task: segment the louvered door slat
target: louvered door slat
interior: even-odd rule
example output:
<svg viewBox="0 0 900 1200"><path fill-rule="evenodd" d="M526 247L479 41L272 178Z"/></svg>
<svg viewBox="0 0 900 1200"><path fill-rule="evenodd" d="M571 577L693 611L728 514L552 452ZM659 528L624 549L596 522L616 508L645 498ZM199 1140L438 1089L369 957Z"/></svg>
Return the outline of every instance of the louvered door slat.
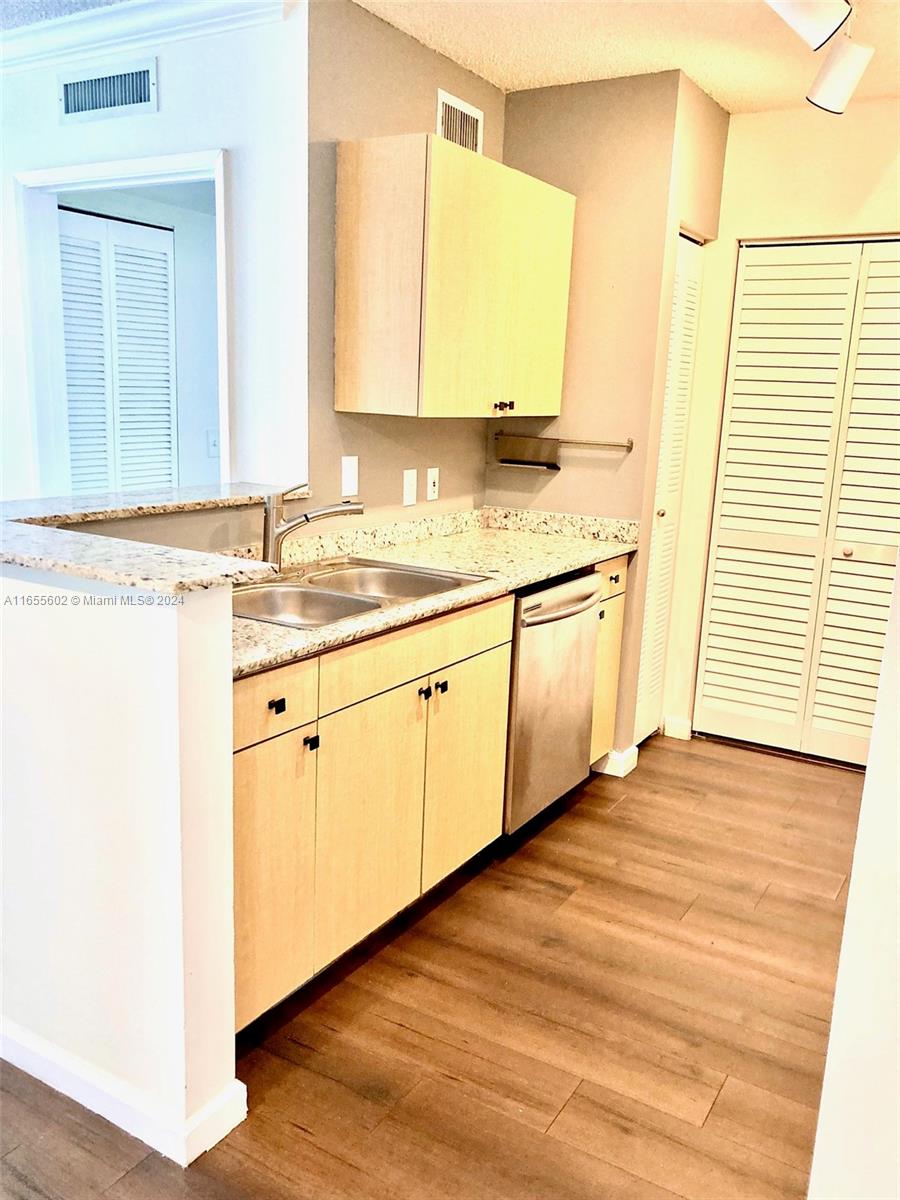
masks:
<svg viewBox="0 0 900 1200"><path fill-rule="evenodd" d="M807 699L814 626L860 259L860 246L743 247L740 254L711 549L698 674L694 727L701 730L794 749L800 748Z"/></svg>
<svg viewBox="0 0 900 1200"><path fill-rule="evenodd" d="M640 741L659 728L663 718L663 696L675 560L678 517L682 490L687 426L694 368L702 266L701 247L679 236L660 437L660 452L657 470L654 525L651 536L638 680L634 741Z"/></svg>

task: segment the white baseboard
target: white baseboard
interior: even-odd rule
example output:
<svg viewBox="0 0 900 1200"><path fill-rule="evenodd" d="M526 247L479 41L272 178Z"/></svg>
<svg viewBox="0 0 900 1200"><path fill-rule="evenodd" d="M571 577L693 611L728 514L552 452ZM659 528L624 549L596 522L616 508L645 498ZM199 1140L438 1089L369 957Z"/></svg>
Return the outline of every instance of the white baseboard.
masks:
<svg viewBox="0 0 900 1200"><path fill-rule="evenodd" d="M600 760L598 769L600 773L620 778L627 776L636 768L638 761L638 748L635 744L623 750L612 750L605 758Z"/></svg>
<svg viewBox="0 0 900 1200"><path fill-rule="evenodd" d="M0 1057L106 1119L180 1165L185 1166L214 1145L245 1118L247 1113L246 1086L235 1078L196 1113L187 1119L163 1110L162 1106L140 1090L5 1018L0 1043Z"/></svg>
<svg viewBox="0 0 900 1200"><path fill-rule="evenodd" d="M664 736L674 738L680 740L690 740L692 736L692 725L690 719L676 716L665 716L663 723L663 730Z"/></svg>

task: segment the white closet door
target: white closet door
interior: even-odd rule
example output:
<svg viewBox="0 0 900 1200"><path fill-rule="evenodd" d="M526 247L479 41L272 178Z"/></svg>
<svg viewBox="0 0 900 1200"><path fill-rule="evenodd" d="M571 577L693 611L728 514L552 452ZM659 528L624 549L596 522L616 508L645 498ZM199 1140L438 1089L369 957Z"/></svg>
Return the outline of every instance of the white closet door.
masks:
<svg viewBox="0 0 900 1200"><path fill-rule="evenodd" d="M59 215L69 438L70 485L73 492L178 484L174 301L174 240L172 232L63 210Z"/></svg>
<svg viewBox="0 0 900 1200"><path fill-rule="evenodd" d="M112 278L114 368L119 477L120 487L174 486L178 480L175 354L174 271L174 240L172 231L114 221L107 222L109 255Z"/></svg>
<svg viewBox="0 0 900 1200"><path fill-rule="evenodd" d="M740 253L693 725L697 730L793 749L801 747L819 591L861 252L859 243L809 246L743 247Z"/></svg>
<svg viewBox="0 0 900 1200"><path fill-rule="evenodd" d="M59 216L63 320L67 397L70 487L73 492L103 491L115 486L115 452L109 304L107 280L107 248L104 222L88 216L62 211Z"/></svg>
<svg viewBox="0 0 900 1200"><path fill-rule="evenodd" d="M683 480L687 427L694 368L702 267L702 247L679 235L660 439L660 449L655 490L653 528L651 534L638 682L634 740L638 743L661 727L663 716L663 690L669 631L677 532Z"/></svg>
<svg viewBox="0 0 900 1200"><path fill-rule="evenodd" d="M900 533L900 242L878 242L864 246L838 457L838 465L825 552L826 564L816 625L813 664L802 750L860 764L866 762Z"/></svg>

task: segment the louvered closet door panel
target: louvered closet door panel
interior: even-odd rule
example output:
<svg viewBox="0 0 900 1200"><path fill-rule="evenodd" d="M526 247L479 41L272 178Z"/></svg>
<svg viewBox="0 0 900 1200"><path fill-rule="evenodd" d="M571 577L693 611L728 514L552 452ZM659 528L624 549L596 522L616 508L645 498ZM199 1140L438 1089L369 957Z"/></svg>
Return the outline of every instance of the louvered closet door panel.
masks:
<svg viewBox="0 0 900 1200"><path fill-rule="evenodd" d="M821 573L860 258L859 244L742 248L739 263L694 718L695 729L799 750L802 737Z"/></svg>
<svg viewBox="0 0 900 1200"><path fill-rule="evenodd" d="M866 763L867 753L883 652L894 572L894 551L859 544L854 548L854 558L836 557L832 562L823 592L803 749L807 752L856 763Z"/></svg>
<svg viewBox="0 0 900 1200"><path fill-rule="evenodd" d="M868 243L863 250L858 293L826 553L828 568L821 590L811 682L802 750L852 762L865 763L883 650L891 588L900 537L900 245L896 242Z"/></svg>
<svg viewBox="0 0 900 1200"><path fill-rule="evenodd" d="M104 491L115 485L112 392L104 223L80 214L61 212L59 225L69 445L70 488L74 492Z"/></svg>
<svg viewBox="0 0 900 1200"><path fill-rule="evenodd" d="M120 484L123 488L149 486L175 486L178 481L174 303L174 241L172 232L110 221L109 234L114 293L113 353L116 376L116 413Z"/></svg>
<svg viewBox="0 0 900 1200"><path fill-rule="evenodd" d="M660 728L663 718L663 694L679 512L682 489L688 417L694 369L701 280L702 248L680 235L678 244L672 314L670 328L655 496L653 526L651 534L638 682L634 737L636 744Z"/></svg>

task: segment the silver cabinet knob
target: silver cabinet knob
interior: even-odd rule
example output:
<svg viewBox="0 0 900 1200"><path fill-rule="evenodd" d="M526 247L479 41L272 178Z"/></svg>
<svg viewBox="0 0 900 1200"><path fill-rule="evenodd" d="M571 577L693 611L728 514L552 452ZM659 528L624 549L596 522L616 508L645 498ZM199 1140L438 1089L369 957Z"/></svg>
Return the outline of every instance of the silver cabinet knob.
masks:
<svg viewBox="0 0 900 1200"><path fill-rule="evenodd" d="M854 552L852 547L845 547L842 552L843 556L848 558L852 557Z"/></svg>
<svg viewBox="0 0 900 1200"><path fill-rule="evenodd" d="M656 515L661 518L665 516L667 511L663 508L657 510L657 514Z"/></svg>

